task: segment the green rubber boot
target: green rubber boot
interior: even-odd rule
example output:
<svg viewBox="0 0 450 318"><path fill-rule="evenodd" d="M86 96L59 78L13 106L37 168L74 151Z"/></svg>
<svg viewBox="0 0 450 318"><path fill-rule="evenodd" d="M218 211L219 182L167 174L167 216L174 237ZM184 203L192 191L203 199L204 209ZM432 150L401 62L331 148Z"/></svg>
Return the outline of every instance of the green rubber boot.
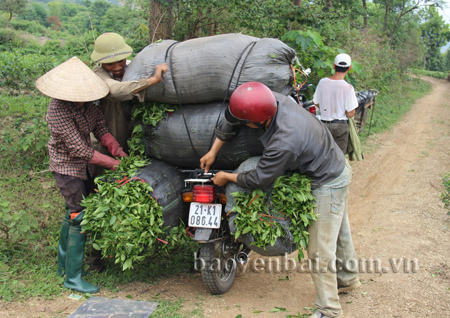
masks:
<svg viewBox="0 0 450 318"><path fill-rule="evenodd" d="M82 279L82 272L86 234L81 232L81 228L80 224L83 218L84 212L83 211L73 219L69 227L69 228L66 263L66 279L64 283L65 287L84 293L95 293L99 291L99 287L96 286L87 282Z"/></svg>
<svg viewBox="0 0 450 318"><path fill-rule="evenodd" d="M69 230L70 210L66 203L66 206L65 215L62 222L62 223L59 240L58 253L58 264L57 275L60 276L64 276L65 274L66 253L67 249L67 245Z"/></svg>

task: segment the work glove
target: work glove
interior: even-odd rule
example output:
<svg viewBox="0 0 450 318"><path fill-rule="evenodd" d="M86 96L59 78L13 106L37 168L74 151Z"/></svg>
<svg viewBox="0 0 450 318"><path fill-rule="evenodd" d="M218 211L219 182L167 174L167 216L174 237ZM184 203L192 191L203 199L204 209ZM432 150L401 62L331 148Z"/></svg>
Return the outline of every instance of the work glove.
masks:
<svg viewBox="0 0 450 318"><path fill-rule="evenodd" d="M123 149L111 133L106 133L101 139L101 144L106 147L111 154L115 157L119 157L120 158L125 157L123 156L128 157L128 156L123 150Z"/></svg>
<svg viewBox="0 0 450 318"><path fill-rule="evenodd" d="M94 149L94 154L92 158L89 162L89 163L105 168L115 171L119 165L121 160L117 160L108 156L104 155L99 152L95 150Z"/></svg>

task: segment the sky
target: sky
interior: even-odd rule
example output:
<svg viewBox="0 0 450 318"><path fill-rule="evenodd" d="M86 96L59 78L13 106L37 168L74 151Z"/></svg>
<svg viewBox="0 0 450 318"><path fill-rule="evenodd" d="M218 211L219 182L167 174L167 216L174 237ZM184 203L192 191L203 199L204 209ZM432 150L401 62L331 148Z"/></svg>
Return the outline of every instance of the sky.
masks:
<svg viewBox="0 0 450 318"><path fill-rule="evenodd" d="M445 21L450 24L450 0L446 0L445 2L447 3L447 8L444 9L444 11L440 10L439 10Z"/></svg>

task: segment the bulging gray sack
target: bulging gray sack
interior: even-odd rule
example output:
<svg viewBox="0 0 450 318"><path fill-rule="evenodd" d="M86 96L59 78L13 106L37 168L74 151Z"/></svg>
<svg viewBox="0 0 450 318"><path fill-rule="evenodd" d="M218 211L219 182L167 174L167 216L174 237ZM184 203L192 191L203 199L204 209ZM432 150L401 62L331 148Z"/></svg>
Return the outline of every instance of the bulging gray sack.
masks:
<svg viewBox="0 0 450 318"><path fill-rule="evenodd" d="M182 42L167 40L157 43L150 44L137 54L128 67L123 80L129 81L152 77L156 65L166 62L169 68L162 83L147 88L145 94L145 100L150 101L173 104L181 104L200 103L228 99L234 89L241 84L252 81L257 81L266 84L271 90L288 96L292 91L293 74L291 68L292 62L296 55L296 51L279 40L272 38L258 38L240 34L225 34L193 39Z"/></svg>
<svg viewBox="0 0 450 318"><path fill-rule="evenodd" d="M181 194L184 187L184 181L183 174L175 167L167 163L155 159L151 159L151 163L145 167L137 171L134 177L138 177L146 181L153 189L152 195L163 209L163 217L164 221L163 226L175 227L179 225L182 217L183 209L183 204Z"/></svg>
<svg viewBox="0 0 450 318"><path fill-rule="evenodd" d="M169 115L159 123L156 127L149 125L144 125L143 127L145 138L144 142L147 156L151 158L156 158L176 166L193 169L200 167L200 158L208 152L215 138L214 129L216 125L224 116L224 112L228 104L219 102L213 102L206 104L200 104L184 105L179 109ZM231 170L235 169L245 160L254 156L262 155L263 149L262 143L257 139L265 132L261 129L254 129L247 127L243 127L232 140L226 142L219 153L214 164L211 169Z"/></svg>
<svg viewBox="0 0 450 318"><path fill-rule="evenodd" d="M256 241L251 234L241 234L237 240L243 243L258 254L265 256L283 256L285 253L290 254L298 248L293 241L293 237L289 230L290 221L286 220L282 221L278 221L283 227L287 235L278 238L273 246L271 244L264 247L260 247L251 244ZM243 188L234 183L231 182L226 185L226 202L225 212L229 213L235 205L235 199L231 194L235 192L251 193L251 190ZM253 157L242 163L233 173L238 173L251 170L256 167L260 157ZM237 216L237 212L231 212L229 219L229 225L231 233L235 233L237 230L234 220ZM274 185L272 185L262 190L266 193L269 193ZM269 214L273 214L272 210Z"/></svg>

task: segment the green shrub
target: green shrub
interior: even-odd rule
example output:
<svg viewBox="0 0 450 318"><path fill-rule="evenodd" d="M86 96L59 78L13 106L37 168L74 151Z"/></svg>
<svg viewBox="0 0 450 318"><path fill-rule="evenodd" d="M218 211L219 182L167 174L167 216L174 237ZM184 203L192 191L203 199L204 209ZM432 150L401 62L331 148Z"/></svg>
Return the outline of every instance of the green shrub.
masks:
<svg viewBox="0 0 450 318"><path fill-rule="evenodd" d="M30 21L14 19L10 22L10 26L17 30L25 31L33 34L37 34L44 33L45 31L45 27L44 27L35 21Z"/></svg>
<svg viewBox="0 0 450 318"><path fill-rule="evenodd" d="M2 122L2 129L0 133L0 150L3 155L1 162L4 166L12 171L16 169L44 169L48 164L48 155L46 145L49 138L49 130L45 121L45 116L50 98L41 95L35 96L31 95L27 95L15 97L2 94L0 97L0 117L9 119Z"/></svg>
<svg viewBox="0 0 450 318"><path fill-rule="evenodd" d="M37 221L30 214L23 210L15 211L12 208L10 202L0 197L0 231L3 235L2 236L3 244L8 246L17 241L20 240L29 235L31 229L35 229L37 226Z"/></svg>
<svg viewBox="0 0 450 318"><path fill-rule="evenodd" d="M41 53L44 54L56 55L61 53L63 45L62 44L60 40L48 40L50 41L46 41L42 47Z"/></svg>
<svg viewBox="0 0 450 318"><path fill-rule="evenodd" d="M411 73L417 75L427 76L439 79L448 79L449 74L446 72L431 71L427 70L419 69L410 69Z"/></svg>
<svg viewBox="0 0 450 318"><path fill-rule="evenodd" d="M11 51L0 52L0 59L2 66L0 69L0 87L6 87L11 90L34 90L35 86L35 81L42 75L59 64L60 64L59 58L49 55L32 54L26 53L22 50L15 50Z"/></svg>
<svg viewBox="0 0 450 318"><path fill-rule="evenodd" d="M13 130L6 131L3 135L3 139L7 145L9 151L13 151L18 157L24 167L31 169L37 167L42 167L48 160L47 143L50 135L44 118L40 117L41 118L36 118L26 121L22 118L16 119L13 124Z"/></svg>
<svg viewBox="0 0 450 318"><path fill-rule="evenodd" d="M4 44L11 43L12 43L14 39L18 38L19 34L18 32L13 29L7 28L0 28L0 43Z"/></svg>

